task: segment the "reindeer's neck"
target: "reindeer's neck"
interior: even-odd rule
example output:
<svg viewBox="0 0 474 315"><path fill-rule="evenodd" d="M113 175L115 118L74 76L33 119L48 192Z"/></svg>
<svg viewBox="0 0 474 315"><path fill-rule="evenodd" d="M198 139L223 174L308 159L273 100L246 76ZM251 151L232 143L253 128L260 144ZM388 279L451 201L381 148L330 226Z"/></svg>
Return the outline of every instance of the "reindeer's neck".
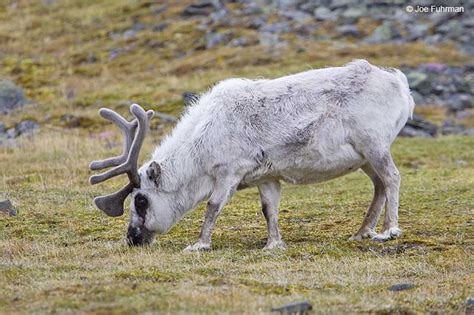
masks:
<svg viewBox="0 0 474 315"><path fill-rule="evenodd" d="M169 202L176 214L176 221L180 218L187 212L194 208L203 200L208 197L212 189L212 182L205 169L202 164L202 157L197 155L197 153L190 149L190 145L187 141L184 143L177 143L173 146L166 146L158 148L155 152L153 158L162 168L162 177L160 180L161 189L163 189L171 199Z"/></svg>

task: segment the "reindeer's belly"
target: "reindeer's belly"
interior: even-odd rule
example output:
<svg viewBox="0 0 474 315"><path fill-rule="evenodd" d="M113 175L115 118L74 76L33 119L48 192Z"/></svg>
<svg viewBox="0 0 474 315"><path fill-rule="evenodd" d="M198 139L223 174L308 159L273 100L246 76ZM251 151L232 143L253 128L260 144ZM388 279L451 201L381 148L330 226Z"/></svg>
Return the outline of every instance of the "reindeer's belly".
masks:
<svg viewBox="0 0 474 315"><path fill-rule="evenodd" d="M322 151L317 148L305 148L291 152L287 152L287 154L270 157L270 166L266 171L259 174L254 174L245 178L244 182L249 184L256 183L272 178L282 180L289 183L296 184L305 184L322 182L336 178L359 169L366 161L351 145L345 144L331 150L326 149Z"/></svg>

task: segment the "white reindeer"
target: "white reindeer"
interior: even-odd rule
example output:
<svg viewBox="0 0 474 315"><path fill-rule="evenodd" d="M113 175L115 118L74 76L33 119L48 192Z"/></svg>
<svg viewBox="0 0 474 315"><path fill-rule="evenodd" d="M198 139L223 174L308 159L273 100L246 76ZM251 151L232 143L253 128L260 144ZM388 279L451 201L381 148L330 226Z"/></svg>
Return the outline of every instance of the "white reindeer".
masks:
<svg viewBox="0 0 474 315"><path fill-rule="evenodd" d="M137 104L131 105L131 112L137 118L130 123L111 110L101 109L99 114L119 125L126 138L123 156L90 163L93 170L116 166L105 173L91 177L92 185L126 172L131 182L119 192L95 199L96 206L111 216L123 215L123 201L131 194L131 215L127 237L131 246L151 243L155 234L165 233L182 217L202 201L208 199L205 219L198 241L185 250L210 250L212 230L219 214L236 190L255 186L259 189L263 213L268 227L267 249L285 247L278 228L278 210L280 198L280 181L296 184L319 183L361 169L370 177L374 186L374 196L361 227L350 239L357 240L368 238L378 241L385 241L399 236L398 215L400 176L390 153L390 146L412 113L414 106L406 77L399 70L374 67L364 60L356 60L344 66L309 71L271 80L230 79L220 82L188 108L172 132L153 153L152 159L137 170L138 155L153 112L146 112ZM381 234L377 234L374 229L385 204L385 217Z"/></svg>

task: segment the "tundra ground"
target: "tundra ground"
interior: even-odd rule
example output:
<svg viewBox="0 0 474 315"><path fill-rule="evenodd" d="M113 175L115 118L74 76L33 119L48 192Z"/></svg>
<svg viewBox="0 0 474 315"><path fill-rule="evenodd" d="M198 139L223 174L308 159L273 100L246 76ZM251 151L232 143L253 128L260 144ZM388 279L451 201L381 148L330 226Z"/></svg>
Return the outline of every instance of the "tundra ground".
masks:
<svg viewBox="0 0 474 315"><path fill-rule="evenodd" d="M226 313L265 314L274 306L297 300L309 300L314 306L315 313L373 312L387 314L438 312L443 313L460 313L466 308L466 298L473 296L473 216L474 159L470 150L474 145L473 137L444 137L436 139L397 139L392 151L402 174L400 224L405 234L399 239L382 244L369 241L351 242L346 239L358 228L372 196L371 182L361 171L320 185L294 186L284 184L280 220L283 237L289 247L286 251L264 252L261 248L265 245L266 229L256 188L238 192L220 216L214 235L212 251L203 253L183 253L182 248L196 240L204 213L203 205L188 215L166 235L161 237L150 247L128 248L123 241L127 225L127 216L110 219L92 206L92 196L115 190L122 184L123 177L93 188L88 183L88 161L98 157L111 155L105 141L84 132L68 133L51 131L37 136L31 140L24 139L20 148L0 150L1 187L5 198L10 198L18 208L18 217L0 216L0 313L128 313L132 312L169 313ZM399 292L388 291L387 287L401 283L413 283L415 289ZM148 140L143 156L151 152L152 144Z"/></svg>

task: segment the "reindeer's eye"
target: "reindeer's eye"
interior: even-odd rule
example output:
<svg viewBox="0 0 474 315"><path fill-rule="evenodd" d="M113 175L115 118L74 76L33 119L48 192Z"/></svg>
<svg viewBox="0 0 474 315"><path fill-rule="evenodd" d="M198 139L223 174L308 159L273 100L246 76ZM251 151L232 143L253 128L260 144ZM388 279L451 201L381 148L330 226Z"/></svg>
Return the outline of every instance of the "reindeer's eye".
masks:
<svg viewBox="0 0 474 315"><path fill-rule="evenodd" d="M147 208L148 208L148 201L146 197L140 194L137 194L135 197L134 202L135 208L139 216L143 218L145 217Z"/></svg>

